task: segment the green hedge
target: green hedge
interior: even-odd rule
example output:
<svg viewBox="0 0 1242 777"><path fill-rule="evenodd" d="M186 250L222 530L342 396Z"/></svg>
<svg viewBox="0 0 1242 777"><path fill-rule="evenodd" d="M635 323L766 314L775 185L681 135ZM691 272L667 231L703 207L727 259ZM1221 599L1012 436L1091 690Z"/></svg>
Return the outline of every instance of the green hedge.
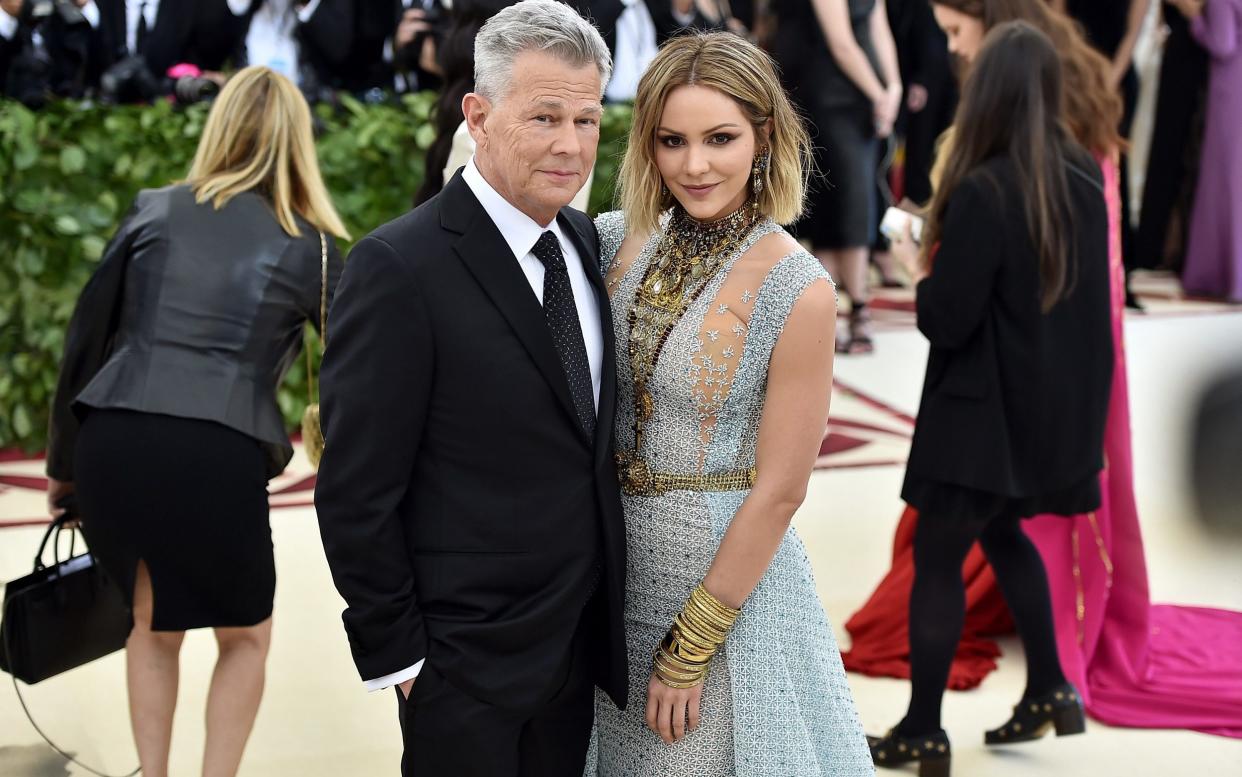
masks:
<svg viewBox="0 0 1242 777"><path fill-rule="evenodd" d="M32 453L45 447L49 404L54 388L67 325L77 296L138 189L162 186L185 175L207 114L205 105L182 109L163 102L150 106L107 107L64 103L33 112L9 100L0 102L0 306L0 448L17 446ZM423 155L435 136L429 118L435 95L426 93L404 97L399 104L364 105L345 97L341 107L317 106L315 112L323 127L317 142L322 171L342 217L355 238L406 211L423 177ZM617 106L606 110L591 205L593 213L609 207L617 165L629 123L629 107ZM293 430L306 401L304 360L297 361L279 394L280 407Z"/></svg>

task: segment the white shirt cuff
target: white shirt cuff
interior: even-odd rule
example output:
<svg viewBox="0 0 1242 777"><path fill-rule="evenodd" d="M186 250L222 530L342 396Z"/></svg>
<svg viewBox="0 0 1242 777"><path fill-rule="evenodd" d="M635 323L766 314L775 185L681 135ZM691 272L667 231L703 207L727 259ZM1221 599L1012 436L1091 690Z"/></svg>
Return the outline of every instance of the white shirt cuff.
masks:
<svg viewBox="0 0 1242 777"><path fill-rule="evenodd" d="M0 10L0 36L7 40L12 39L17 31L19 24L17 19L5 11Z"/></svg>
<svg viewBox="0 0 1242 777"><path fill-rule="evenodd" d="M316 11L320 4L321 0L310 0L297 14L299 21L305 23L309 21Z"/></svg>
<svg viewBox="0 0 1242 777"><path fill-rule="evenodd" d="M417 677L420 673L425 661L423 658L406 669L372 680L365 681L364 685L368 692L374 692L388 688Z"/></svg>
<svg viewBox="0 0 1242 777"><path fill-rule="evenodd" d="M80 10L92 29L98 29L100 24L100 12L97 3L93 0L89 0Z"/></svg>

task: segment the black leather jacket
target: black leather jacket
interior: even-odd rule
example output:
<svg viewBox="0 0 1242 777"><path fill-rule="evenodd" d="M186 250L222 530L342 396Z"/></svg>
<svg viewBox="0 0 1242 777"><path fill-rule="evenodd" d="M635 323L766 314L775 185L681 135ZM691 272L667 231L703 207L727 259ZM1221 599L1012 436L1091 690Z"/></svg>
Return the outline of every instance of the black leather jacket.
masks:
<svg viewBox="0 0 1242 777"><path fill-rule="evenodd" d="M321 249L317 230L300 221L301 237L293 238L282 230L265 198L251 191L234 197L223 209L197 204L188 185L141 191L79 299L66 337L64 359L52 410L47 470L51 478L73 480L73 449L81 417L88 408L118 408L218 422L257 439L267 452L269 478L283 470L293 453L276 398L276 388L301 349L303 326L309 320L318 329L321 292ZM332 237L328 238L328 294L330 300L343 266Z"/></svg>

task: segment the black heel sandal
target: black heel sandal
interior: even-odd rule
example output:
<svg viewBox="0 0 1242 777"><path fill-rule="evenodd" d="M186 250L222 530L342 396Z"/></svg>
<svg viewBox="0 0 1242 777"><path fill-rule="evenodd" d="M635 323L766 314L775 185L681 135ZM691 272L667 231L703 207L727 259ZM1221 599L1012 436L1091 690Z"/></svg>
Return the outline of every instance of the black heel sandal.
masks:
<svg viewBox="0 0 1242 777"><path fill-rule="evenodd" d="M1065 684L1037 698L1023 699L1014 709L1014 713L1010 720L1000 727L985 733L985 744L991 746L1031 741L1041 738L1052 728L1058 737L1084 733L1086 729L1085 715L1080 698L1072 685Z"/></svg>
<svg viewBox="0 0 1242 777"><path fill-rule="evenodd" d="M882 737L867 737L874 765L878 767L893 768L917 761L919 777L950 777L951 757L951 749L946 733L942 730L927 735L908 737L899 735L894 728Z"/></svg>

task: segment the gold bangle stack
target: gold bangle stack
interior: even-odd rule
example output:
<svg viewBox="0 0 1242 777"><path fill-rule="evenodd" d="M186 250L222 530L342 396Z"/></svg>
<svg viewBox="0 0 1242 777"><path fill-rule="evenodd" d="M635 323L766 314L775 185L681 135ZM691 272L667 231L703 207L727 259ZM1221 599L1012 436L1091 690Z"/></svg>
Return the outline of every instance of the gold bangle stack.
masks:
<svg viewBox="0 0 1242 777"><path fill-rule="evenodd" d="M711 659L725 640L729 631L740 614L740 610L726 606L707 591L701 583L692 592L682 611L675 616L673 625L654 653L654 671L658 680L667 686L681 689L694 687L701 684L706 676Z"/></svg>

